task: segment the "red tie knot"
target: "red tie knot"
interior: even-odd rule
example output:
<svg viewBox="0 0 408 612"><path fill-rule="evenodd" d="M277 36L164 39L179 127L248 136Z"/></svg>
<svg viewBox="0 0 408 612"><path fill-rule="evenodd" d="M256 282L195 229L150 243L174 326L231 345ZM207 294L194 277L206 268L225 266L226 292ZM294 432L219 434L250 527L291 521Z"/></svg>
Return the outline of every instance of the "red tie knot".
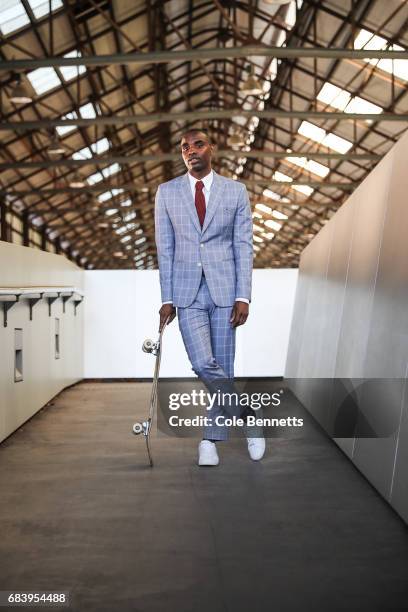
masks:
<svg viewBox="0 0 408 612"><path fill-rule="evenodd" d="M200 180L198 181L197 181L195 186L196 190L201 191L202 191L204 187L204 183Z"/></svg>

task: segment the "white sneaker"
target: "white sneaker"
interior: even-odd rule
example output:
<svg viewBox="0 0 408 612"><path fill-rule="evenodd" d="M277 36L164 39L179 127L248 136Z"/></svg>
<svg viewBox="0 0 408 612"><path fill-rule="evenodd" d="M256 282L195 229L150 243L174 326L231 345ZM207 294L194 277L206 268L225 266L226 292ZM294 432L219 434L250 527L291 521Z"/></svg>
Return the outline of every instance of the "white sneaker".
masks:
<svg viewBox="0 0 408 612"><path fill-rule="evenodd" d="M199 445L198 450L199 454L198 461L198 466L217 466L219 463L219 459L217 451L216 444L208 440L202 440Z"/></svg>
<svg viewBox="0 0 408 612"><path fill-rule="evenodd" d="M248 449L249 454L251 459L255 461L258 461L262 459L264 455L266 446L264 437L247 437Z"/></svg>

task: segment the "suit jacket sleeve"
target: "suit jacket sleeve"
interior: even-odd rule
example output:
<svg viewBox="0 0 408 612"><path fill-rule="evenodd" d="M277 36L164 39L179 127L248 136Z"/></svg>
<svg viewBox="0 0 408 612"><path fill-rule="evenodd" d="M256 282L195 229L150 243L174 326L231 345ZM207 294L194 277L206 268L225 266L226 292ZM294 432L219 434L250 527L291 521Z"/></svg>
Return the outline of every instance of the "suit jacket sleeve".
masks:
<svg viewBox="0 0 408 612"><path fill-rule="evenodd" d="M162 302L173 302L173 290L172 273L174 253L174 245L175 243L173 227L166 208L165 200L159 187L156 193L155 204L155 236L158 258L161 293Z"/></svg>
<svg viewBox="0 0 408 612"><path fill-rule="evenodd" d="M243 297L251 300L252 271L253 261L253 232L251 208L246 187L242 184L242 190L239 199L237 211L234 220L233 244L236 272L236 297Z"/></svg>

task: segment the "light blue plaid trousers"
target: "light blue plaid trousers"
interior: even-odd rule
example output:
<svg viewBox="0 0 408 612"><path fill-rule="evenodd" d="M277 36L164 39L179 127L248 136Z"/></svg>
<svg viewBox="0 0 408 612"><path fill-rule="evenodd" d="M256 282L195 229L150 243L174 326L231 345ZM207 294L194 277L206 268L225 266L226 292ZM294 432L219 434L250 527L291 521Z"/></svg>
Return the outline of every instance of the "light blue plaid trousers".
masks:
<svg viewBox="0 0 408 612"><path fill-rule="evenodd" d="M187 307L178 307L177 311L179 326L185 347L193 370L204 383L210 392L215 393L219 390L227 392L234 391L233 387L236 329L232 327L230 322L232 307L217 307L213 301L203 274L197 295L193 303ZM211 409L205 414L212 423L204 428L203 438L213 440L226 440L228 436L228 427L214 422L217 416L241 416L239 407L229 406L223 407L215 403Z"/></svg>

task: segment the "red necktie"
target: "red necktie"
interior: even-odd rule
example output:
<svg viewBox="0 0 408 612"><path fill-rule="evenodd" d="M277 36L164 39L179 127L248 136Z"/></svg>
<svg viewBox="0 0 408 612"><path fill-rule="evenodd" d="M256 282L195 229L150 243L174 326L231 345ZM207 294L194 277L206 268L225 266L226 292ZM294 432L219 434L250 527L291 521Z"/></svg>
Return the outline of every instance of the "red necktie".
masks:
<svg viewBox="0 0 408 612"><path fill-rule="evenodd" d="M203 191L204 185L202 181L197 181L195 185L195 204L197 212L201 227L203 227L204 220L206 211L205 197Z"/></svg>

